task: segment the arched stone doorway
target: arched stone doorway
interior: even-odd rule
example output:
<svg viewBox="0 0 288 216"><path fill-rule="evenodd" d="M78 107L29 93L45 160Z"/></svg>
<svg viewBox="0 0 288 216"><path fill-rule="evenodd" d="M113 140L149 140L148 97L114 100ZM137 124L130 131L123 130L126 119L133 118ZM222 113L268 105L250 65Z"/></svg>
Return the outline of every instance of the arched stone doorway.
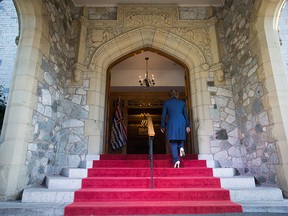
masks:
<svg viewBox="0 0 288 216"><path fill-rule="evenodd" d="M189 76L187 67L182 62L157 50L150 48L145 48L129 54L115 62L108 68L107 92L108 102L106 118L106 134L105 153L120 154L148 154L149 151L147 143L147 134L142 134L145 129L140 123L143 119L144 113L149 114L153 121L155 135L153 140L154 154L164 154L170 152L169 143L165 141L165 134L160 133L161 117L163 101L168 99L168 93L170 89L177 89L179 93L179 99L185 100L189 111L189 105L193 103L187 92L189 92ZM111 134L112 120L115 109L119 99L121 98L124 121L127 127L127 132L128 142L123 148L117 149L113 149L111 145ZM147 56L149 60L149 68L147 59L147 65L149 73L149 78L155 76L156 85L148 87L139 85L139 75L144 75L146 70L145 65L145 60ZM193 134L189 133L185 145L186 151L190 153L194 151L193 139L192 141ZM192 116L190 116L190 122L192 122Z"/></svg>
<svg viewBox="0 0 288 216"><path fill-rule="evenodd" d="M203 84L205 83L208 76L209 65L205 62L205 55L196 46L180 37L171 33L158 29L154 27L146 26L123 34L109 41L100 47L94 54L88 68L90 83L90 88L88 92L88 98L87 102L90 107L89 119L85 122L86 134L89 138L89 143L88 150L89 154L99 154L103 153L104 149L103 137L105 125L104 121L105 117L107 102L106 88L107 76L107 71L110 65L127 55L137 50L151 48L160 52L165 53L183 63L188 68L189 79L188 83L192 89L187 93L193 102L190 106L190 112L193 119L195 139L195 143L203 143L199 148L199 154L210 154L209 136L213 135L212 121L207 115L209 108L210 94Z"/></svg>

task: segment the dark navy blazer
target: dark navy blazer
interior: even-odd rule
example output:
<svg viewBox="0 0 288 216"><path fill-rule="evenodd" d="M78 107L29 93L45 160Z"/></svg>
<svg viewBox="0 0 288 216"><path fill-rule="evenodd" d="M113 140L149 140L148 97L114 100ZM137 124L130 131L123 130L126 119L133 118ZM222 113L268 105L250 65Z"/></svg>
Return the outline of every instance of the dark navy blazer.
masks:
<svg viewBox="0 0 288 216"><path fill-rule="evenodd" d="M168 140L185 140L186 138L186 127L190 127L190 125L187 113L186 106L185 102L181 100L174 98L172 98L164 102L163 107L162 113L161 128L165 128L166 129L166 133ZM166 121L166 116L168 116L168 118Z"/></svg>

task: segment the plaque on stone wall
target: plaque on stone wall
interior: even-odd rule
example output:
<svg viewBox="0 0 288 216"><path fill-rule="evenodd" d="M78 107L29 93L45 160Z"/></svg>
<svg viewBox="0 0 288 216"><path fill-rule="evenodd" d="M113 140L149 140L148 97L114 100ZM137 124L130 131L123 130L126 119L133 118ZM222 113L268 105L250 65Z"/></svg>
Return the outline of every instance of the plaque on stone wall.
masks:
<svg viewBox="0 0 288 216"><path fill-rule="evenodd" d="M147 25L161 27L171 27L175 21L176 16L175 12L177 12L177 5L153 5L153 7L150 6L152 5L139 5L135 6L123 5L124 6L119 6L118 9L122 16L122 18L124 22L124 27L138 27Z"/></svg>

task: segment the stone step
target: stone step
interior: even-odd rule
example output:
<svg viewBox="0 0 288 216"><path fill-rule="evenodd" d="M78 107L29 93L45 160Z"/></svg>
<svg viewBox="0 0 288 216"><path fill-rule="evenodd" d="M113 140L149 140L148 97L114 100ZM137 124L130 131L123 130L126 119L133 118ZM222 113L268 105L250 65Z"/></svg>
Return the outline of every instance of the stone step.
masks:
<svg viewBox="0 0 288 216"><path fill-rule="evenodd" d="M80 162L79 168L83 168L87 169L88 168L92 168L93 164L93 160L100 160L100 155L88 155L87 154L86 159L87 160Z"/></svg>
<svg viewBox="0 0 288 216"><path fill-rule="evenodd" d="M0 215L3 216L64 216L64 207L70 203L44 203L34 202L24 203L20 201L8 201L6 202L0 202Z"/></svg>
<svg viewBox="0 0 288 216"><path fill-rule="evenodd" d="M236 176L232 177L222 177L220 178L221 186L222 188L229 189L235 189L240 188L238 189L250 188L254 188L256 187L255 180L253 176Z"/></svg>
<svg viewBox="0 0 288 216"><path fill-rule="evenodd" d="M230 197L232 201L238 202L257 201L282 201L284 200L282 192L279 188L275 187L261 186L257 186L254 188L230 188Z"/></svg>
<svg viewBox="0 0 288 216"><path fill-rule="evenodd" d="M48 176L47 175L45 184L48 189L59 189L63 188L72 189L79 189L81 188L82 178L74 178L63 176ZM220 177L221 187L228 189L232 188L254 188L255 186L255 181L254 177L250 176L236 176L232 177ZM77 169L75 169L76 173Z"/></svg>
<svg viewBox="0 0 288 216"><path fill-rule="evenodd" d="M63 176L71 178L86 178L88 175L88 170L85 168L63 168L61 174Z"/></svg>
<svg viewBox="0 0 288 216"><path fill-rule="evenodd" d="M236 175L236 169L234 168L213 168L213 176L216 177L232 177Z"/></svg>
<svg viewBox="0 0 288 216"><path fill-rule="evenodd" d="M66 203L73 202L74 198L74 189L49 189L45 187L36 187L32 188L27 188L23 191L22 200L23 203L31 203L35 202L42 203Z"/></svg>
<svg viewBox="0 0 288 216"><path fill-rule="evenodd" d="M242 205L243 211L244 212L249 212L254 214L254 216L258 215L257 212L261 216L265 215L265 213L269 213L269 216L273 216L274 214L272 213L278 213L279 215L280 216L287 216L288 214L288 199L282 199L284 200L276 201L245 201L237 202Z"/></svg>
<svg viewBox="0 0 288 216"><path fill-rule="evenodd" d="M91 160L90 165L88 165L88 161L85 166L88 168L63 168L61 174L61 175L72 178L86 178L87 176L87 169L90 167L92 167L92 162ZM231 177L235 176L236 172L237 171L233 168L213 168L213 176L216 177Z"/></svg>
<svg viewBox="0 0 288 216"><path fill-rule="evenodd" d="M63 188L72 189L79 189L81 188L82 178L73 178L62 176L47 176L46 178L46 182L45 182L48 189L59 189ZM232 177L220 177L221 187L228 189L233 188L254 188L255 186L255 182L254 177L244 176L236 176Z"/></svg>
<svg viewBox="0 0 288 216"><path fill-rule="evenodd" d="M208 168L219 168L221 167L219 162L214 160L212 155L198 155L198 159L201 160L206 160L206 164Z"/></svg>
<svg viewBox="0 0 288 216"><path fill-rule="evenodd" d="M201 160L206 160L207 166L209 168L221 168L220 164L219 162L214 160L212 155L198 155L198 159ZM93 162L93 160L100 160L100 155L87 155L85 161L81 161L79 167L80 168L92 168Z"/></svg>
<svg viewBox="0 0 288 216"><path fill-rule="evenodd" d="M214 160L212 155L198 155L198 159L201 160L206 160L207 166L209 168L219 168L221 167L219 162ZM93 164L93 160L100 160L100 155L87 155L86 160L81 162L79 166L79 168L92 168Z"/></svg>
<svg viewBox="0 0 288 216"><path fill-rule="evenodd" d="M46 187L49 189L75 189L80 189L82 184L82 178L71 178L63 176L46 176L45 183Z"/></svg>
<svg viewBox="0 0 288 216"><path fill-rule="evenodd" d="M66 177L73 178L85 178L89 175L86 174L88 173L87 169L83 168L64 168L61 173L61 175ZM234 168L213 168L213 176L216 177L231 177L235 176L236 172Z"/></svg>
<svg viewBox="0 0 288 216"><path fill-rule="evenodd" d="M279 188L273 187L260 186L252 188L245 188L229 189L230 193L230 197L232 201L242 203L247 203L248 201L255 202L267 202L284 201L283 197L282 192ZM73 202L74 196L74 189L49 189L45 187L36 187L34 188L28 188L24 190L22 198L22 202L27 203L32 202L49 203L53 202L58 203Z"/></svg>

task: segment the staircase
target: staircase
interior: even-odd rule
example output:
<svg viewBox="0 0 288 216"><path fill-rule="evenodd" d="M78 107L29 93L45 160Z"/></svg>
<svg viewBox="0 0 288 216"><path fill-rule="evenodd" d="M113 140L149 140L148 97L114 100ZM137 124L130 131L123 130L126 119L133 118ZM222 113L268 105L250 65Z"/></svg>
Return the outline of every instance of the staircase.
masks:
<svg viewBox="0 0 288 216"><path fill-rule="evenodd" d="M63 169L62 176L47 176L45 186L40 188L28 188L23 191L22 203L73 203L65 207L65 215L88 215L151 214L197 214L216 213L241 212L241 209L251 212L256 208L251 208L250 203L259 203L256 207L259 213L268 209L264 207L260 208L263 203L277 203L277 206L284 201L281 190L275 187L256 187L253 176L235 176L235 170L232 168L220 168L216 162L209 156L197 156L187 155L181 163L181 169L174 169L171 160L171 155L154 155L154 188L151 190L151 182L148 155L102 155L93 157L87 158L87 162L81 166L83 168L71 168ZM242 208L237 204L235 202L242 204Z"/></svg>
<svg viewBox="0 0 288 216"><path fill-rule="evenodd" d="M213 169L207 168L205 160L197 160L191 155L181 161L181 168L177 169L173 168L170 155L155 155L154 166L154 188L152 188L150 174L148 155L118 155L102 155L99 161L94 161L92 168L88 170L88 177L82 180L82 188L75 192L74 202L65 208L65 215L112 215L175 214L196 214L219 213L242 212L242 206L230 201L229 190L221 188L220 179L213 177Z"/></svg>

